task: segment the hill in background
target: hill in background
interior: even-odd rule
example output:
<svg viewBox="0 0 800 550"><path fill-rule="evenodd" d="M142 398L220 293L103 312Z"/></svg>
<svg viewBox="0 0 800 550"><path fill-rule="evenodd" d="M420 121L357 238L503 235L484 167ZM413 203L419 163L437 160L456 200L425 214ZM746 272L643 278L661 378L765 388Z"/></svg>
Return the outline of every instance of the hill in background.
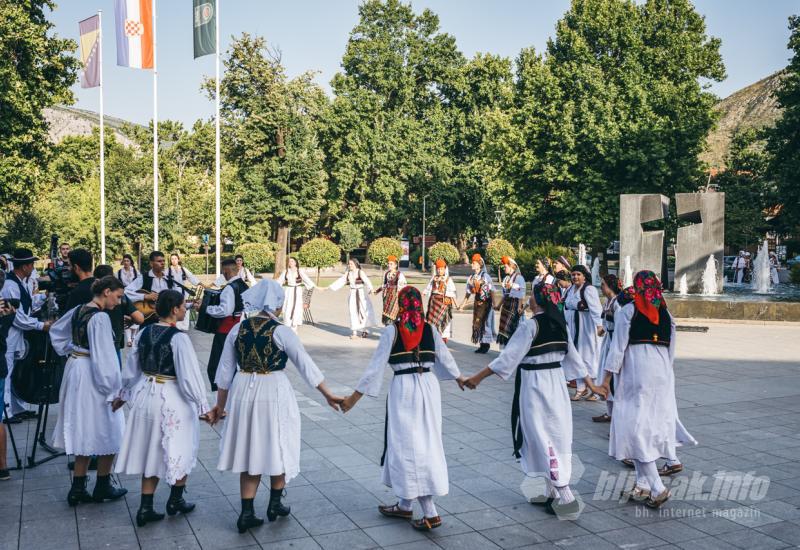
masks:
<svg viewBox="0 0 800 550"><path fill-rule="evenodd" d="M94 112L65 106L57 106L44 109L44 115L49 127L49 137L52 142L57 143L68 136L92 136L92 129L99 126L99 114ZM118 142L126 146L133 146L134 142L121 131L126 121L113 117L105 116L105 127L107 132L113 132Z"/></svg>

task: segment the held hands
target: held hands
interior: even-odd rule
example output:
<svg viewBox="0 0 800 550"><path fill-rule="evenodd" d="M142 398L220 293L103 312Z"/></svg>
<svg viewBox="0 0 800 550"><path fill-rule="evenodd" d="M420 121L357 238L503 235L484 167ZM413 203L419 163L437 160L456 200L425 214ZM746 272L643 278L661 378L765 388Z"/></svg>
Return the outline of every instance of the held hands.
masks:
<svg viewBox="0 0 800 550"><path fill-rule="evenodd" d="M345 400L345 398L331 394L326 394L325 398L329 406L330 406L337 412L341 410L344 412L342 408L342 404Z"/></svg>
<svg viewBox="0 0 800 550"><path fill-rule="evenodd" d="M346 398L344 398L340 406L342 412L346 413L354 407L360 398L362 396L356 392L352 392L354 393Z"/></svg>
<svg viewBox="0 0 800 550"><path fill-rule="evenodd" d="M464 391L468 378L462 375L456 379L456 381L461 391Z"/></svg>
<svg viewBox="0 0 800 550"><path fill-rule="evenodd" d="M113 412L115 412L121 408L125 403L125 401L118 397L111 402L112 413Z"/></svg>
<svg viewBox="0 0 800 550"><path fill-rule="evenodd" d="M598 337L602 337L605 335L605 331L603 327L601 326L597 326L596 329L597 335Z"/></svg>
<svg viewBox="0 0 800 550"><path fill-rule="evenodd" d="M464 386L472 390L476 390L482 379L477 376L478 375L474 375L464 380Z"/></svg>
<svg viewBox="0 0 800 550"><path fill-rule="evenodd" d="M42 329L42 331L46 333L49 332L50 329L53 323L53 321L46 321L43 326Z"/></svg>
<svg viewBox="0 0 800 550"><path fill-rule="evenodd" d="M214 426L218 422L226 417L224 410L217 405L216 404L213 408L204 415L199 417L209 423L210 426Z"/></svg>

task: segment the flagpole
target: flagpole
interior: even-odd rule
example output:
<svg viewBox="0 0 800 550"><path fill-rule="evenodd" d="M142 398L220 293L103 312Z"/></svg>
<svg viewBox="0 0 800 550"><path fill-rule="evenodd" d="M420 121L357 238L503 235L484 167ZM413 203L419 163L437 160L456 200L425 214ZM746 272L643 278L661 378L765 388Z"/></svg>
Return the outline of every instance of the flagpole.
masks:
<svg viewBox="0 0 800 550"><path fill-rule="evenodd" d="M158 250L159 244L158 234L159 236L158 215L159 206L158 185L159 172L158 165L158 123L157 78L158 74L157 65L157 19L156 10L157 0L153 0L153 96L154 100L153 105L154 110L153 123L153 214L153 250Z"/></svg>
<svg viewBox="0 0 800 550"><path fill-rule="evenodd" d="M99 105L100 127L100 208L101 240L101 263L106 265L106 222L105 199L105 173L104 166L105 162L104 147L104 108L103 87L102 26L102 10L98 10L98 51L97 51L99 66L99 86L100 96Z"/></svg>
<svg viewBox="0 0 800 550"><path fill-rule="evenodd" d="M221 168L220 133L220 29L220 12L219 10L222 0L217 0L216 4L215 23L215 68L216 72L215 87L215 109L216 113L215 118L215 251L215 261L216 275L219 276L221 269L221 255L222 251L221 240L221 201L220 186Z"/></svg>

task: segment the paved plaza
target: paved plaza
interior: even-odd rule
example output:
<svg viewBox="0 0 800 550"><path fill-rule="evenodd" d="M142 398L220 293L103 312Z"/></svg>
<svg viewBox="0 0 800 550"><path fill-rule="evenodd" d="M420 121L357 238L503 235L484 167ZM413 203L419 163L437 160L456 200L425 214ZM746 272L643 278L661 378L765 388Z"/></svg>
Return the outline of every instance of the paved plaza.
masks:
<svg viewBox="0 0 800 550"><path fill-rule="evenodd" d="M383 518L376 505L396 501L390 490L381 484L378 465L383 445L384 409L389 370L380 399L364 398L347 416L326 407L317 391L305 385L290 365L288 369L302 412L301 474L289 484L287 499L293 514L240 535L234 528L240 505L238 475L216 471L220 424L213 429L201 424L199 461L188 482L187 499L198 504L195 512L138 528L132 522L139 504L139 479L130 475L120 479L129 492L124 501L68 507L65 498L71 480L63 457L24 472L12 471L12 481L0 482L0 549L193 548L347 549L390 548L397 549L584 548L590 550L613 548L786 548L800 543L800 325L722 324L693 321L685 324L709 326L708 332L679 332L675 367L680 418L701 445L678 450L686 469L670 482L676 496L657 512L648 512L639 504L619 502L619 483L627 483L632 472L607 456L609 425L590 421L605 409L605 404L581 402L573 406L576 475L572 486L586 506L576 521L561 521L526 502L527 485L512 454L509 414L514 384L492 377L474 391L461 392L454 382L442 383L444 440L450 476L450 494L435 500L445 524L428 535L414 531L405 521ZM300 327L300 336L335 393L350 394L378 341L375 333L367 340L350 341L345 306L346 292L315 294L313 310L317 325ZM497 355L478 356L469 342L470 316L458 313L451 348L463 374L475 373ZM21 453L28 454L35 422L12 426ZM208 355L211 336L191 333L203 365ZM164 509L169 487L162 483L156 496L156 510ZM263 516L269 487L263 486L255 503Z"/></svg>

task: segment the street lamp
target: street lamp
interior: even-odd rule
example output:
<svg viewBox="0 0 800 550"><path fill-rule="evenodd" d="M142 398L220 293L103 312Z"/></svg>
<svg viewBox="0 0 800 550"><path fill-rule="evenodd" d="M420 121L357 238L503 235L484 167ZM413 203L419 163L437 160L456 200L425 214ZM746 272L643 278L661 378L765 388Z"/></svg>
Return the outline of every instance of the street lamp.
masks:
<svg viewBox="0 0 800 550"><path fill-rule="evenodd" d="M497 224L497 234L498 238L499 238L502 232L502 224L503 210L496 210L494 211L495 215Z"/></svg>
<svg viewBox="0 0 800 550"><path fill-rule="evenodd" d="M426 272L425 265L426 237L426 202L427 196L423 196L423 208L422 231L422 263L421 268L422 272Z"/></svg>

